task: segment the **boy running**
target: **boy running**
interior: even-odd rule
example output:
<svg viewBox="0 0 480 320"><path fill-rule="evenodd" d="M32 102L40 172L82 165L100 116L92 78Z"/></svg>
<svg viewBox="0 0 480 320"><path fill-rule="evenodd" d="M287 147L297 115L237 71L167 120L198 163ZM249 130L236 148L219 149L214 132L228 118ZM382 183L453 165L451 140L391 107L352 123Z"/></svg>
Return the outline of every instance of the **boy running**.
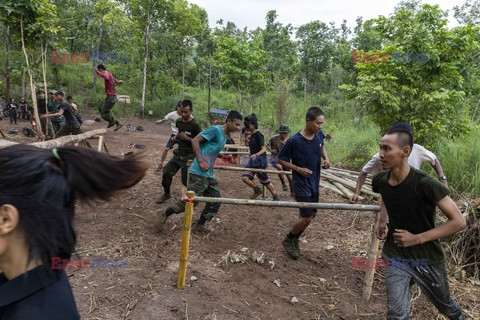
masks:
<svg viewBox="0 0 480 320"><path fill-rule="evenodd" d="M223 149L228 136L239 129L242 123L242 117L240 113L236 111L230 111L225 124L221 126L212 126L204 130L192 140L192 146L196 157L189 171L190 175L190 181L187 189L194 191L196 195L201 195L207 197L221 197L219 186L212 169L219 154ZM216 214L220 208L220 204L214 203L207 203L193 229L198 232L209 232L209 230L204 226L205 222L212 219ZM185 201L178 201L176 204L159 213L157 228L161 231L168 217L175 213L183 212L185 208Z"/></svg>
<svg viewBox="0 0 480 320"><path fill-rule="evenodd" d="M171 183L175 174L181 169L182 183L187 187L187 171L188 169L187 164L189 160L193 160L195 157L192 147L191 141L201 132L201 128L192 116L192 110L193 106L191 100L185 100L181 102L181 118L176 121L176 127L178 131L177 137L178 147L174 152L174 156L170 160L164 168L162 178L162 185L164 189L164 195L155 202L160 204L163 203L171 197L170 192Z"/></svg>
<svg viewBox="0 0 480 320"><path fill-rule="evenodd" d="M242 173L242 181L255 191L249 199L255 199L262 193L262 189L255 184L253 180L256 173L260 182L260 183L266 187L273 196L273 201L280 201L279 197L269 179L267 173L257 173L249 171L248 168L261 169L266 169L268 164L263 134L258 129L258 120L254 113L244 118L244 123L245 127L251 134L250 139L248 143L250 151L250 157L246 167L247 170Z"/></svg>
<svg viewBox="0 0 480 320"><path fill-rule="evenodd" d="M325 136L321 129L325 119L323 111L317 107L311 107L306 114L306 125L304 129L288 139L285 145L280 151L278 158L278 162L282 167L293 171L293 191L296 202L310 202L315 203L319 202L319 191L320 173L321 167L325 169L329 167L329 160L324 145L324 140ZM293 259L297 259L300 255L299 238L304 231L312 221L316 214L317 209L300 209L300 218L293 226L285 238L282 243L286 250L288 255Z"/></svg>
<svg viewBox="0 0 480 320"><path fill-rule="evenodd" d="M388 233L386 233L387 217L385 210L381 211L380 223L376 231L378 239L385 240L382 255L384 259L398 258L419 261L426 259L429 266L397 268L392 268L390 263L384 271L387 300L387 319L397 320L409 318L410 310L410 284L416 282L426 296L440 312L450 319L464 319L460 306L451 298L445 267L445 255L439 239L457 233L466 227L466 222L455 202L449 197L449 189L428 174L414 168L407 163L413 147L413 138L411 132L394 127L383 136L380 142L380 151L379 155L383 171L375 175L372 180L372 190L381 194L382 204L386 207L388 214ZM437 226L435 222L436 206L447 217L448 221Z"/></svg>
<svg viewBox="0 0 480 320"><path fill-rule="evenodd" d="M123 84L123 81L115 78L112 73L108 72L106 68L103 64L99 64L94 70L98 75L104 79L105 89L107 97L106 98L101 105L99 109L102 119L106 120L109 124L108 123L107 129L115 125L114 131L118 131L123 125L111 115L110 111L114 106L117 101L117 98L115 88L115 84Z"/></svg>
<svg viewBox="0 0 480 320"><path fill-rule="evenodd" d="M167 114L164 118L156 121L157 125L161 124L167 121L170 121L171 131L172 131L171 135L161 156L160 164L158 166L155 171L155 173L159 173L163 168L163 164L169 151L169 150L173 149L175 142L175 138L178 133L178 129L176 126L176 121L181 117L181 113L182 101L179 101L176 106L176 110Z"/></svg>

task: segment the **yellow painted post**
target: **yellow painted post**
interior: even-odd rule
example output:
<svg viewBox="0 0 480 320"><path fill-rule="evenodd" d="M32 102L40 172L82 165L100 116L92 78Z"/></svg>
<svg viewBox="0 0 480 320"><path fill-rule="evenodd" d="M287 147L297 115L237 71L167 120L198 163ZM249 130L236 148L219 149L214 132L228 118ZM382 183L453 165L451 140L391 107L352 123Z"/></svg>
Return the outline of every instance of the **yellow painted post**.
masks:
<svg viewBox="0 0 480 320"><path fill-rule="evenodd" d="M185 285L186 273L187 268L189 247L190 239L190 234L194 204L193 200L196 194L192 191L187 191L187 197L186 201L184 221L182 233L182 240L181 247L179 268L177 286L178 289L183 289Z"/></svg>

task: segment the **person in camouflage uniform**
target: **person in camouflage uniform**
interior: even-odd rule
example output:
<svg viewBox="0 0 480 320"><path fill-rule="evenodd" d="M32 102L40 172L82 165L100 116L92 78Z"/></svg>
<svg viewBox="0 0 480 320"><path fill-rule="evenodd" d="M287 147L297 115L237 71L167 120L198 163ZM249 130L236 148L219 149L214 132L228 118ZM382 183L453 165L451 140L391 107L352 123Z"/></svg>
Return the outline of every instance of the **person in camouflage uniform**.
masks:
<svg viewBox="0 0 480 320"><path fill-rule="evenodd" d="M167 163L163 170L162 181L162 185L164 189L164 195L155 202L160 204L163 203L171 197L170 192L170 188L174 176L181 168L182 182L187 187L187 172L188 168L187 164L189 160L192 160L196 157L193 151L191 142L195 136L201 132L201 128L199 125L191 115L193 106L191 100L183 100L181 103L180 113L181 111L181 118L177 119L176 126L179 130L177 135L174 139L178 141L178 148L174 150L172 159Z"/></svg>
<svg viewBox="0 0 480 320"><path fill-rule="evenodd" d="M219 186L214 174L213 169L216 160L219 154L223 149L230 133L238 130L242 124L242 117L240 113L236 111L230 111L225 124L221 126L212 126L204 130L192 140L192 146L196 157L189 171L190 179L188 186L188 190L194 191L196 195L200 195L208 197L221 197ZM193 231L200 232L210 232L205 226L205 222L210 220L216 215L221 205L217 203L207 203L199 219L195 224ZM168 217L173 214L183 212L185 207L185 202L182 199L164 211L159 212L157 226L158 230L161 231Z"/></svg>
<svg viewBox="0 0 480 320"><path fill-rule="evenodd" d="M55 93L55 90L51 90L53 91L50 91L50 97L48 100L47 108L49 113L58 113L59 111L60 102L56 100L54 93ZM63 115L62 116L56 117L52 119L51 120L53 128L53 129L55 133L59 131L61 127L65 125L65 119Z"/></svg>

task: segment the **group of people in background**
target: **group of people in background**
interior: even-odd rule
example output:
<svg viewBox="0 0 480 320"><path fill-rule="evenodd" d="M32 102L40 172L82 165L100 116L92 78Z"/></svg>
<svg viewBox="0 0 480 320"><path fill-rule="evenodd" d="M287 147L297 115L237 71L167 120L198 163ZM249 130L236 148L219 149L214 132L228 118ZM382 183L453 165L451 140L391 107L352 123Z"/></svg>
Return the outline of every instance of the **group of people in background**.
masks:
<svg viewBox="0 0 480 320"><path fill-rule="evenodd" d="M14 98L10 98L10 100L6 103L4 108L0 103L0 120L3 120L3 117L9 117L10 121L10 124L17 124L18 120L30 121L33 114L33 106L29 105L23 96L22 96L20 101L18 105Z"/></svg>
<svg viewBox="0 0 480 320"><path fill-rule="evenodd" d="M450 319L465 319L461 308L450 294L445 267L445 255L439 240L460 231L466 227L465 219L457 206L449 196L446 177L439 161L432 152L413 142L412 128L406 121L399 121L392 125L380 142L380 150L363 168L358 178L355 193L348 201L355 204L368 174L373 174L372 189L380 194L380 222L376 230L377 237L385 241L382 256L387 262L396 257L410 261L426 259L429 264L420 268L386 268L387 319L407 319L410 312L410 286L415 282L438 310ZM268 165L266 153L268 148L274 158L271 165L281 171L292 170L292 176L288 187L280 173L283 191L289 190L297 202L319 203L320 170L329 168L330 163L324 144L326 137L321 129L326 117L320 108L313 107L307 110L304 129L288 138L289 129L287 125L281 125L278 130L279 135L272 137L265 146L263 134L258 130L258 120L254 113L245 117L242 133L249 148L249 160L242 175L242 181L254 190L251 199L257 198L262 191L254 182L254 175L271 192L274 202L280 199L266 173L253 171L248 169L266 169ZM240 128L242 117L237 111L231 111L227 117L227 122L222 126L214 125L196 134L190 129L188 135L182 125L192 120L191 113L191 101L180 103L180 108L168 115L157 123L171 120L172 134L162 157L162 162L173 145L170 141L179 141L179 148L174 151L174 156L164 168L162 183L165 193L156 203L163 203L170 198L170 187L173 175L181 168L187 170L188 162L194 159L190 171L190 183L182 176L182 183L198 195L209 197L222 197L213 170L216 158L224 148L228 134ZM301 255L299 239L316 215L317 209L301 208L299 218L289 230L282 242L288 256L297 260ZM211 232L204 224L216 215L220 207L219 203L207 203L192 230L200 232ZM160 232L170 215L184 211L184 199L159 212L157 225ZM431 164L437 175L438 180L419 170L421 164L426 161ZM435 222L436 207L446 216L448 221L437 226ZM189 155L183 158L177 156L181 152ZM176 118L175 128L172 121ZM184 110L185 104L190 108Z"/></svg>
<svg viewBox="0 0 480 320"><path fill-rule="evenodd" d="M66 96L63 90L50 90L48 100L44 90L37 91L37 105L40 121L40 127L47 140L71 134L78 134L83 132L80 128L83 122L78 107L73 101L73 96ZM104 79L105 86L106 98L99 107L101 118L108 122L107 128L115 126L114 131L118 131L123 125L111 115L111 111L117 101L115 86L124 82L117 79L108 71L104 65L100 64L93 69L97 75ZM34 109L23 97L18 105L13 97L4 107L0 104L0 120L2 120L5 112L10 118L10 124L17 124L18 119L30 121L34 127L36 124L34 116Z"/></svg>

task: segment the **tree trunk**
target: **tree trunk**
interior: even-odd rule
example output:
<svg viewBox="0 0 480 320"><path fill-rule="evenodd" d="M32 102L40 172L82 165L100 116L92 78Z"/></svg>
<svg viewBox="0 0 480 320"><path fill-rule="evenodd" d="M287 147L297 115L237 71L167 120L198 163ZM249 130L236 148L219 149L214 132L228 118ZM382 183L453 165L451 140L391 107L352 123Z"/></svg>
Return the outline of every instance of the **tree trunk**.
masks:
<svg viewBox="0 0 480 320"><path fill-rule="evenodd" d="M22 71L22 81L21 96L25 96L25 71Z"/></svg>
<svg viewBox="0 0 480 320"><path fill-rule="evenodd" d="M34 109L35 117L35 122L40 125L40 119L39 117L36 96L36 92L34 88L34 83L33 74L29 67L30 67L27 53L26 52L24 40L23 21L23 15L20 16L21 37L22 49L25 59L27 67L29 68L28 72L30 80L30 88L31 92L32 104ZM41 126L37 124L36 128L38 136L43 140L43 134L41 130Z"/></svg>
<svg viewBox="0 0 480 320"><path fill-rule="evenodd" d="M47 51L48 43L47 45L47 41L45 38L45 47L43 50L43 41L42 44L42 70L44 86L45 95L45 103L47 103L47 96L48 92L47 88L46 71ZM46 118L45 125L45 135L48 135L48 122L51 120L48 118ZM48 114L48 108L46 108L46 114Z"/></svg>
<svg viewBox="0 0 480 320"><path fill-rule="evenodd" d="M148 54L150 38L150 32L151 17L150 12L147 17L146 29L145 40L145 54L144 58L143 75L142 95L141 102L141 118L144 119L145 94L146 88L146 78L147 68Z"/></svg>
<svg viewBox="0 0 480 320"><path fill-rule="evenodd" d="M185 80L185 68L184 63L185 65L184 52L182 48L182 100L186 99L184 98L185 86L184 82Z"/></svg>
<svg viewBox="0 0 480 320"><path fill-rule="evenodd" d="M9 28L7 25L5 32L5 51L6 55L5 64L5 86L6 84L5 91L5 95L6 101L9 101L10 97L11 84L10 83L10 77L9 56Z"/></svg>
<svg viewBox="0 0 480 320"><path fill-rule="evenodd" d="M306 78L303 79L304 87L304 105L306 105L307 91L307 82Z"/></svg>
<svg viewBox="0 0 480 320"><path fill-rule="evenodd" d="M208 87L208 118L210 124L212 120L210 112L211 108L211 62L210 60L209 66L209 70Z"/></svg>
<svg viewBox="0 0 480 320"><path fill-rule="evenodd" d="M103 26L103 21L104 17L102 16L99 29L99 37L96 50L96 54L94 51L93 38L92 36L91 48L92 46L92 56L95 54L96 56L98 53L100 48L101 40L102 42ZM96 86L97 74L94 70L93 72L93 81L92 88L95 93L96 90ZM94 68L95 66L95 59L92 58L92 64Z"/></svg>
<svg viewBox="0 0 480 320"><path fill-rule="evenodd" d="M238 88L239 92L239 110L240 108L239 112L241 113L243 112L242 97L242 90L241 92L240 88Z"/></svg>

